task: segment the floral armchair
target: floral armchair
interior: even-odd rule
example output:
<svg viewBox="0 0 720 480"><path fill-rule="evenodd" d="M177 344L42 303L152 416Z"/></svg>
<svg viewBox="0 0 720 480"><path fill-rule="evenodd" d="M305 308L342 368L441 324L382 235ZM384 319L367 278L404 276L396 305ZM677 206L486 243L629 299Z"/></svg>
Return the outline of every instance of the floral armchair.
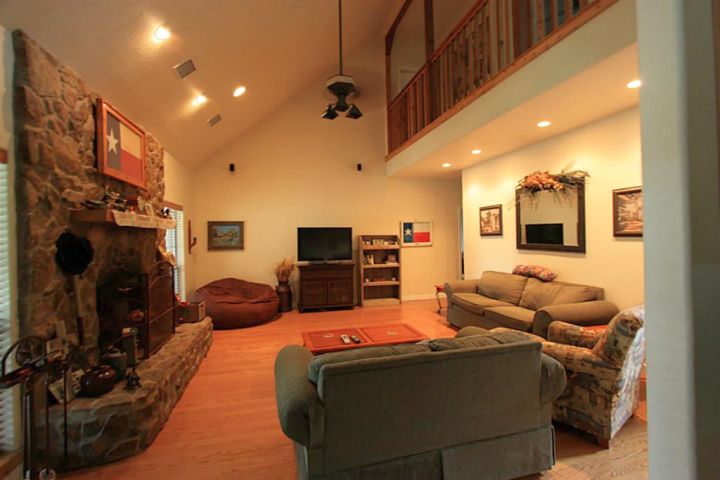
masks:
<svg viewBox="0 0 720 480"><path fill-rule="evenodd" d="M598 444L607 447L610 440L634 413L639 403L639 380L645 356L644 308L638 307L619 312L604 331L593 330L562 322L554 322L549 326L548 341L543 342L543 352L551 356L564 365L567 375L566 391L554 402L553 419L588 432L596 437Z"/></svg>

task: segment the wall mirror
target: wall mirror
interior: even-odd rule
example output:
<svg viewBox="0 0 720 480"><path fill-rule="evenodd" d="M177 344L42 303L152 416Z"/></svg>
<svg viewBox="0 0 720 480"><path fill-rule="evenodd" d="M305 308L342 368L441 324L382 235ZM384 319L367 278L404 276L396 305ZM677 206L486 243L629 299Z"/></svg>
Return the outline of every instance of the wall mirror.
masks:
<svg viewBox="0 0 720 480"><path fill-rule="evenodd" d="M585 208L584 185L580 185L563 193L558 193L550 191L540 191L530 195L516 191L517 248L527 250L539 250L573 252L586 252L585 231Z"/></svg>

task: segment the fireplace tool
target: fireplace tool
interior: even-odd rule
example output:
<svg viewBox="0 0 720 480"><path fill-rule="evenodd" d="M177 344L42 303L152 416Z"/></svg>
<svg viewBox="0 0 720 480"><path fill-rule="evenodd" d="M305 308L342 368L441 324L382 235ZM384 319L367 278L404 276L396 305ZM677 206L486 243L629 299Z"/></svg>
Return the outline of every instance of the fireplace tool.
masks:
<svg viewBox="0 0 720 480"><path fill-rule="evenodd" d="M41 337L29 336L23 338L11 345L2 358L0 382L0 390L6 390L21 384L22 398L22 413L24 460L24 465L23 469L27 480L51 480L56 478L55 472L49 468L50 439L49 410L47 398L45 402L45 434L44 469L40 471L34 457L35 445L35 417L34 412L36 407L34 393L36 381L39 376L43 377L44 392L47 397L48 376L50 368L63 362L63 353L59 351L47 352L45 341ZM13 353L18 367L8 373L7 368L8 360ZM67 430L66 423L63 430Z"/></svg>

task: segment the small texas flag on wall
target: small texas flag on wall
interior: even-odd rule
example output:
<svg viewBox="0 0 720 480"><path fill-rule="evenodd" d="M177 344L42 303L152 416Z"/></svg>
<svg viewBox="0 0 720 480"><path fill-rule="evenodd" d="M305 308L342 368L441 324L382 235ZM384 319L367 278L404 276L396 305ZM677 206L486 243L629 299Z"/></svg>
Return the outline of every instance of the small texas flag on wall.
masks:
<svg viewBox="0 0 720 480"><path fill-rule="evenodd" d="M99 99L97 109L98 118L97 123L98 166L100 171L107 175L140 187L145 188L145 133L108 104Z"/></svg>
<svg viewBox="0 0 720 480"><path fill-rule="evenodd" d="M432 245L432 222L428 221L413 221L411 222L401 222L403 246L427 246Z"/></svg>

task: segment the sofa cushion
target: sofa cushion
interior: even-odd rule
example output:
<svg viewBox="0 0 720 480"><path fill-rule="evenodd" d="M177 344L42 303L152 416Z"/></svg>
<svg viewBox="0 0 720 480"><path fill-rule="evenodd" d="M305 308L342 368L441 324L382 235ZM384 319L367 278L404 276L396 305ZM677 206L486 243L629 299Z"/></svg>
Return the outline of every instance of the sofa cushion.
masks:
<svg viewBox="0 0 720 480"><path fill-rule="evenodd" d="M486 308L491 307L508 306L512 306L512 304L491 298L483 295L472 293L454 293L452 302L463 310L479 315L483 315Z"/></svg>
<svg viewBox="0 0 720 480"><path fill-rule="evenodd" d="M538 310L549 305L580 303L583 302L596 300L602 297L602 289L596 287L580 285L568 284L560 282L545 282L535 279L529 279L524 291L519 306L533 310Z"/></svg>
<svg viewBox="0 0 720 480"><path fill-rule="evenodd" d="M485 271L478 282L478 292L487 297L509 303L515 305L519 303L526 285L528 278L522 276L499 272L489 271Z"/></svg>
<svg viewBox="0 0 720 480"><path fill-rule="evenodd" d="M317 356L313 358L308 367L308 377L313 383L318 383L319 374L322 367L329 364L341 363L370 358L382 357L427 352L431 351L427 344L404 344L388 346L358 348L344 351L328 353Z"/></svg>
<svg viewBox="0 0 720 480"><path fill-rule="evenodd" d="M427 344L432 351L439 351L454 350L458 349L483 347L497 345L499 342L492 338L484 334L455 338L439 338L428 341Z"/></svg>
<svg viewBox="0 0 720 480"><path fill-rule="evenodd" d="M568 304L599 300L602 298L602 289L597 287L580 285L564 285L553 300L552 305Z"/></svg>
<svg viewBox="0 0 720 480"><path fill-rule="evenodd" d="M527 331L531 330L535 312L532 310L518 306L505 306L503 307L494 307L486 309L485 314L487 318L507 327L512 328L516 330Z"/></svg>

